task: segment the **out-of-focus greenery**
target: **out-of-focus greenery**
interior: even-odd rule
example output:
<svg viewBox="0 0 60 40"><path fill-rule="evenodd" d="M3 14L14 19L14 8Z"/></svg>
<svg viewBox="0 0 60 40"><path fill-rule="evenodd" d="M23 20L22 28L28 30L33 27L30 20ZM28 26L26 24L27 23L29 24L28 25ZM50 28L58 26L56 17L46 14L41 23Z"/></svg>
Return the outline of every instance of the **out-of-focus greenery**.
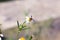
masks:
<svg viewBox="0 0 60 40"><path fill-rule="evenodd" d="M44 37L41 35L42 33L40 35L41 30L43 33L45 32L43 32L44 28L49 28L51 23L53 20L53 18L48 18L50 19L42 21L38 22L35 22L37 23L30 25L32 24L27 25L32 28L29 29L29 31L24 32L24 34L32 36L31 35L30 33L32 33L35 37L35 39L33 40L44 40L44 38L48 38L46 36ZM19 35L17 36L18 33L18 28L17 27L15 28L9 29L4 31L3 33L7 38L7 40L9 39L12 40L13 37L13 40L18 40L17 37L20 38L18 36L21 36ZM30 39L32 37L27 37L27 40L29 38ZM28 32L28 34L25 33ZM23 33L22 31L21 33ZM19 24L19 26L20 26L20 25ZM41 29L41 28L42 28L43 29ZM11 38L10 39L10 37L11 37Z"/></svg>
<svg viewBox="0 0 60 40"><path fill-rule="evenodd" d="M19 30L20 31L24 30L29 29L24 21L22 24L18 24L20 23L17 21L17 25Z"/></svg>
<svg viewBox="0 0 60 40"><path fill-rule="evenodd" d="M33 37L31 35L28 40L32 40Z"/></svg>
<svg viewBox="0 0 60 40"><path fill-rule="evenodd" d="M42 25L44 27L50 27L51 23L53 20L53 18L49 18L49 19L41 22L40 25Z"/></svg>
<svg viewBox="0 0 60 40"><path fill-rule="evenodd" d="M33 37L28 35L26 36L26 40L32 40Z"/></svg>

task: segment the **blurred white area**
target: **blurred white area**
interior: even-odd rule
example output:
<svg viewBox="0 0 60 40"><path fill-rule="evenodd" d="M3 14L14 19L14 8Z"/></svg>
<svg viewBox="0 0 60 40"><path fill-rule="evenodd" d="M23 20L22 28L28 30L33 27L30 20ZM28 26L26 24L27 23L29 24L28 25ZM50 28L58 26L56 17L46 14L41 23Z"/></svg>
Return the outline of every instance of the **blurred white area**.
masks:
<svg viewBox="0 0 60 40"><path fill-rule="evenodd" d="M60 0L22 0L18 1L14 1L2 3L0 3L0 24L2 24L1 28L3 29L1 30L9 29L7 28L15 27L16 23L16 20L18 20L20 21L21 24L24 20L25 18L24 12L26 11L27 13L29 10L29 16L31 16L32 15L34 19L39 21L47 19L51 17L56 18L54 17L59 17L60 15ZM18 16L18 19L17 18Z"/></svg>

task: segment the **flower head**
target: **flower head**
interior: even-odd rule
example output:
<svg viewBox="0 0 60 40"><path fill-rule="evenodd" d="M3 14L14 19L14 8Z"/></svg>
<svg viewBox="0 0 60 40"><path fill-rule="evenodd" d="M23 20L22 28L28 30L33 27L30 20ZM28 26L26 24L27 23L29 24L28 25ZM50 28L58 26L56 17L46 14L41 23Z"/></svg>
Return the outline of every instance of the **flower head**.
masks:
<svg viewBox="0 0 60 40"><path fill-rule="evenodd" d="M0 34L1 37L3 37L3 34Z"/></svg>
<svg viewBox="0 0 60 40"><path fill-rule="evenodd" d="M26 40L24 39L26 38L22 37L18 40Z"/></svg>
<svg viewBox="0 0 60 40"><path fill-rule="evenodd" d="M32 21L32 17L28 17L27 15L26 20L27 24L28 23Z"/></svg>

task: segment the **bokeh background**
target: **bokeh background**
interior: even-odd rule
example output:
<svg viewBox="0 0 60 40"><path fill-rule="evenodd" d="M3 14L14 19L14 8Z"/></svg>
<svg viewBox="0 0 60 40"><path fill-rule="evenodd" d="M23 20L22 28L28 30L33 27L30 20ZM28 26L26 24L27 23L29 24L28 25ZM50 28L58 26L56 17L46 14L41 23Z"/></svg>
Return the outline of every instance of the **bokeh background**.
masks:
<svg viewBox="0 0 60 40"><path fill-rule="evenodd" d="M31 16L32 14L34 20L39 21L38 23L36 23L38 25L35 27L33 26L32 29L36 29L37 28L38 29L39 27L37 27L39 25L40 26L39 22L44 21L44 20L48 20L49 18L56 18L60 16L60 0L12 0L11 1L9 0L9 1L4 0L2 1L2 0L0 1L0 24L3 24L0 27L3 32L3 33L6 37L10 38L12 36L13 37L13 40L18 40L18 39L16 39L14 37L17 37L17 36L14 36L15 35L17 34L17 24L16 23L17 20L19 20L20 23L22 23L25 20L25 12L26 12L29 14L28 16ZM44 31L41 33L43 37L41 40L60 40L59 38L60 36L55 37L55 38L51 36L52 38L51 38L50 37L48 38L48 37L46 37L46 36L44 37L44 34L46 35L47 34L47 31ZM34 40L40 40L40 38L38 38L39 36L38 36L38 32L37 32L37 39ZM22 33L24 32L22 31L21 35L24 36L24 35L27 35L25 34L23 35ZM44 28L44 30L49 30ZM59 33L55 35L58 35L59 34L60 35ZM55 33L56 31L52 32ZM49 34L49 31L48 31L48 34ZM36 30L34 30L35 32ZM10 34L12 35L10 36ZM8 37L7 35L9 35ZM54 38L54 39L52 39L52 38ZM10 30L8 31L8 30ZM12 28L12 29L11 28ZM13 31L12 31L13 30ZM32 30L31 30L32 31ZM40 31L40 30L39 30ZM26 33L26 32L25 33ZM40 33L39 33L40 34ZM44 33L44 34L43 33ZM46 33L46 34L45 34ZM14 34L14 35L13 34ZM52 34L53 35L53 34ZM13 36L12 36L13 35ZM45 37L46 37L46 38ZM43 39L44 38L44 39ZM9 39L8 40L9 40Z"/></svg>

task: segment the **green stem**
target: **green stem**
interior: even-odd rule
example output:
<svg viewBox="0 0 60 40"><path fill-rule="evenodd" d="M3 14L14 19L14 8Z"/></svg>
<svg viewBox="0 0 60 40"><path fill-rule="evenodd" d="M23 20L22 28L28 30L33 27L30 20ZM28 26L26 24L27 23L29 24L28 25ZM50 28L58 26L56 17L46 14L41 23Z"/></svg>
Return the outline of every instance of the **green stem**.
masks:
<svg viewBox="0 0 60 40"><path fill-rule="evenodd" d="M29 40L32 40L32 36L31 37L30 35Z"/></svg>

